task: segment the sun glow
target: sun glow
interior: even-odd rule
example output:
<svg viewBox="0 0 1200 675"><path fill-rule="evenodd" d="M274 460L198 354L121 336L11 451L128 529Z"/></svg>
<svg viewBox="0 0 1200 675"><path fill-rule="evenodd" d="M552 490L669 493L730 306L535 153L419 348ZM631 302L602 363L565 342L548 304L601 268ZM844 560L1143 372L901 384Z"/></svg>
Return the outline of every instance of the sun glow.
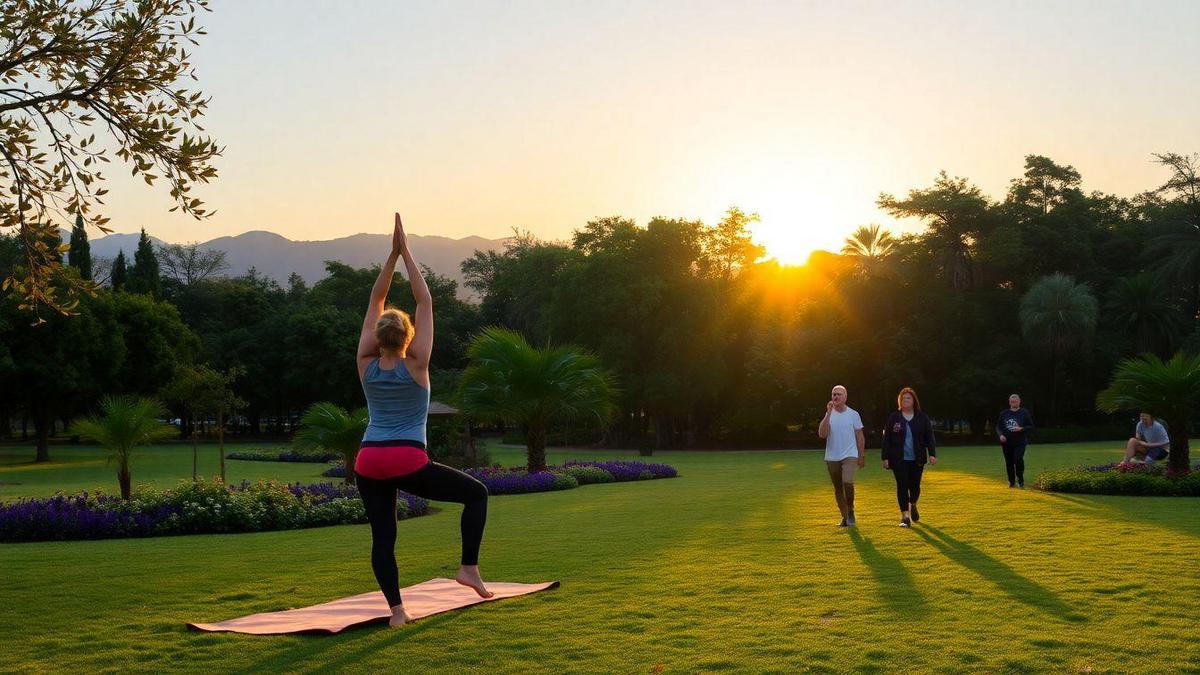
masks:
<svg viewBox="0 0 1200 675"><path fill-rule="evenodd" d="M759 212L762 221L752 225L753 240L767 249L767 257L774 258L784 265L804 265L814 250L822 249L834 251L840 250L846 227L840 225L831 205L827 202L797 198L781 198L763 205Z"/></svg>

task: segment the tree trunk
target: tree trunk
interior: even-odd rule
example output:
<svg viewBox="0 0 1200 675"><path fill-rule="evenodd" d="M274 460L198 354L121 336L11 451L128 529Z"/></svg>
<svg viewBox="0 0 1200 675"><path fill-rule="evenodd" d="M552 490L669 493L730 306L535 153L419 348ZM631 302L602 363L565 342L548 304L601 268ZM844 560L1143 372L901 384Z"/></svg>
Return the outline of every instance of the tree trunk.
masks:
<svg viewBox="0 0 1200 675"><path fill-rule="evenodd" d="M345 468L345 483L350 484L354 483L354 467L358 448L357 445L354 449L343 453Z"/></svg>
<svg viewBox="0 0 1200 675"><path fill-rule="evenodd" d="M527 452L527 469L529 473L543 471L546 466L546 433L544 423L529 423L526 434Z"/></svg>
<svg viewBox="0 0 1200 675"><path fill-rule="evenodd" d="M36 462L45 462L49 461L48 448L48 440L53 422L53 417L41 411L35 412L33 421L35 426L36 446Z"/></svg>
<svg viewBox="0 0 1200 675"><path fill-rule="evenodd" d="M661 413L655 413L653 418L655 433L655 449L663 450L671 448L672 420L668 415Z"/></svg>
<svg viewBox="0 0 1200 675"><path fill-rule="evenodd" d="M117 473L122 499L128 501L131 497L131 476L127 466L120 466Z"/></svg>
<svg viewBox="0 0 1200 675"><path fill-rule="evenodd" d="M220 468L220 475L223 483L227 483L226 479L225 458L225 451L223 441L223 431L224 433L223 422L224 416L222 412L218 412L217 417L217 430L219 446Z"/></svg>
<svg viewBox="0 0 1200 675"><path fill-rule="evenodd" d="M1051 369L1051 378L1052 382L1050 402L1050 423L1048 426L1052 427L1057 425L1057 400L1058 370L1059 360L1056 349L1052 358Z"/></svg>
<svg viewBox="0 0 1200 675"><path fill-rule="evenodd" d="M198 451L197 438L194 426L193 425L191 436L193 451L193 467L192 478L193 482L197 482L198 464Z"/></svg>
<svg viewBox="0 0 1200 675"><path fill-rule="evenodd" d="M1190 430L1190 417L1182 416L1177 419L1166 420L1170 426L1170 443L1169 468L1178 475L1188 472L1190 468L1190 448L1188 438Z"/></svg>

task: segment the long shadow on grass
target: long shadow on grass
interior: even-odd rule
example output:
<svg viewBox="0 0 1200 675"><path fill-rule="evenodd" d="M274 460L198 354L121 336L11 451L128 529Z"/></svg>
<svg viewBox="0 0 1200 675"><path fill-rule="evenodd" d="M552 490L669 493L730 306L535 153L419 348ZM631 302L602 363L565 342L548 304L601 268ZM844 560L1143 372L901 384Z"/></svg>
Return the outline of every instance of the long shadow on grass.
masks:
<svg viewBox="0 0 1200 675"><path fill-rule="evenodd" d="M880 597L890 609L898 614L915 618L922 618L929 613L928 603L916 585L911 574L898 558L882 552L872 543L855 529L851 529L849 533L850 538L867 568L871 571L877 584Z"/></svg>
<svg viewBox="0 0 1200 675"><path fill-rule="evenodd" d="M954 538L935 527L927 525L913 529L915 533L956 563L990 581L1015 600L1051 614L1062 620L1074 623L1085 623L1088 619L1046 587L1018 573L1009 566L972 545Z"/></svg>
<svg viewBox="0 0 1200 675"><path fill-rule="evenodd" d="M1200 535L1200 518L1181 515L1190 512L1194 514L1200 513L1200 499L1193 497L1174 497L1064 494L1046 491L1042 493L1054 499L1058 505L1084 515L1103 518L1108 517L1140 526L1158 526L1193 536Z"/></svg>
<svg viewBox="0 0 1200 675"><path fill-rule="evenodd" d="M457 610L422 619L398 629L388 628L385 623L373 623L367 626L358 626L334 635L299 635L291 636L295 641L291 645L272 651L266 657L246 668L251 672L270 670L278 671L333 670L363 662L379 652L394 647L396 642L414 639L422 632L442 625L451 619ZM357 648L335 656L322 656L349 642L358 642Z"/></svg>

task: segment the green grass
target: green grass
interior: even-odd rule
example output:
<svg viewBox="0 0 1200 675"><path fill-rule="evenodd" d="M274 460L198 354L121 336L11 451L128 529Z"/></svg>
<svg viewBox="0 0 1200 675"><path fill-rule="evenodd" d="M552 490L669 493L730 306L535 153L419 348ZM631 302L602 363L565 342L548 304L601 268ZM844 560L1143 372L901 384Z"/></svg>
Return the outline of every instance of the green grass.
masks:
<svg viewBox="0 0 1200 675"><path fill-rule="evenodd" d="M107 461L108 453L97 446L50 446L51 462L34 464L35 451L32 447L0 447L0 502L23 496L49 496L58 491L72 493L99 488L109 494L119 494L115 465ZM146 484L162 489L173 486L181 479L190 479L192 467L192 449L190 445L168 444L135 449L131 471L134 488ZM274 479L307 482L329 481L319 475L328 465L317 463L265 462L226 459L227 480L234 485L244 480ZM210 477L219 475L219 458L217 445L201 444L199 448L197 468L199 476ZM276 444L226 445L226 452L280 447Z"/></svg>
<svg viewBox="0 0 1200 675"><path fill-rule="evenodd" d="M298 531L87 542L0 545L0 622L5 634L0 670L179 670L544 672L847 671L861 672L1200 671L1200 568L1200 499L1060 495L1008 489L997 448L946 448L924 480L923 522L911 531L898 528L892 478L873 459L859 479L859 530L847 532L833 527L838 517L819 452L661 453L653 458L679 467L679 479L586 486L570 491L493 498L483 552L484 576L499 580L563 582L556 590L432 617L398 631L373 626L334 636L261 637L187 632L182 624L320 602L373 589L367 526L345 526ZM401 524L397 552L404 584L453 573L457 559L457 506ZM69 461L55 470L22 467L4 450L0 480L19 482L31 494L44 494L60 477L74 488L108 480L100 470ZM1120 453L1114 443L1030 447L1028 479L1042 468L1112 460ZM289 479L315 476L318 465L230 462L234 478L276 474ZM152 451L133 477L171 483L170 466L191 468L165 449ZM506 464L520 461L515 450L493 451Z"/></svg>

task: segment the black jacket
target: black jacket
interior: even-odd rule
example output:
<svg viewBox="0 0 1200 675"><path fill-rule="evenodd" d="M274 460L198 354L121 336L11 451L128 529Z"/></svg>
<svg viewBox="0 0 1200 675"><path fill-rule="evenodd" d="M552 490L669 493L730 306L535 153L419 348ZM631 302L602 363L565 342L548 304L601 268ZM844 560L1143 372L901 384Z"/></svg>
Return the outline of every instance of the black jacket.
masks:
<svg viewBox="0 0 1200 675"><path fill-rule="evenodd" d="M935 437L932 424L928 416L923 411L916 411L911 422L905 419L901 411L895 410L889 416L882 433L882 459L889 461L890 467L902 461L905 438L905 424L911 425L914 447L914 457L918 465L924 465L930 455L936 457Z"/></svg>

